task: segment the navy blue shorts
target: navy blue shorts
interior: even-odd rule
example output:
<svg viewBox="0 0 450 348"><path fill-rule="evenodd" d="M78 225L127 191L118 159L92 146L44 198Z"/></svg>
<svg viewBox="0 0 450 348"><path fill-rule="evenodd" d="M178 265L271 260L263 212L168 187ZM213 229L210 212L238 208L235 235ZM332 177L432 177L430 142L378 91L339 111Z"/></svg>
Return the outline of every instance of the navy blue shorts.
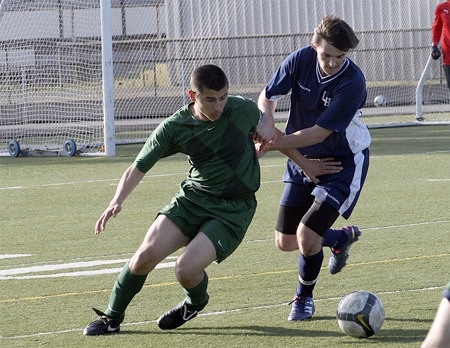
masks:
<svg viewBox="0 0 450 348"><path fill-rule="evenodd" d="M321 176L320 181L317 185L310 182L302 172L300 178L297 182L285 182L285 187L279 204L283 206L300 207L310 207L314 201L314 197L329 204L335 208L343 218L348 219L352 212L358 199L368 172L369 162L369 150L368 148L351 156L334 159L340 161L344 169L339 173Z"/></svg>

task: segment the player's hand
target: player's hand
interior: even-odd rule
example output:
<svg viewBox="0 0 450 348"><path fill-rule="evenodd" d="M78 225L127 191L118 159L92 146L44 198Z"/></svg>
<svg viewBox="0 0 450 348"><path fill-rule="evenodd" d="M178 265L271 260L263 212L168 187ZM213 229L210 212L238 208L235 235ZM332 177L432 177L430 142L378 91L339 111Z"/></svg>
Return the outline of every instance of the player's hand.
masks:
<svg viewBox="0 0 450 348"><path fill-rule="evenodd" d="M116 217L119 212L120 212L122 208L121 205L117 204L112 204L104 211L96 223L95 228L95 234L98 234L105 229L106 224L110 217Z"/></svg>
<svg viewBox="0 0 450 348"><path fill-rule="evenodd" d="M269 119L263 119L257 126L253 135L253 139L260 144L260 150L265 150L267 152L271 144L275 142L278 134L273 124Z"/></svg>
<svg viewBox="0 0 450 348"><path fill-rule="evenodd" d="M313 183L318 184L320 181L318 177L329 174L334 174L340 172L343 168L340 161L335 161L334 158L323 158L321 159L308 159L305 166L304 164L302 168L304 173Z"/></svg>
<svg viewBox="0 0 450 348"><path fill-rule="evenodd" d="M439 59L441 55L441 53L438 47L436 46L432 46L431 57L435 60Z"/></svg>
<svg viewBox="0 0 450 348"><path fill-rule="evenodd" d="M257 155L258 160L259 159L265 155L269 150L270 144L267 146L264 145L260 143L255 143L255 147Z"/></svg>

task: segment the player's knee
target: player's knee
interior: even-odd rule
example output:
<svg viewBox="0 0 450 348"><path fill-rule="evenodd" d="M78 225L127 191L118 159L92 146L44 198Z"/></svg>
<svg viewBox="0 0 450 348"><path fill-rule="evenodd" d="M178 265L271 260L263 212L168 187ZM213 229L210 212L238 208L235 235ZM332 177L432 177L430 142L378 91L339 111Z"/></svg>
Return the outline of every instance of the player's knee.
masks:
<svg viewBox="0 0 450 348"><path fill-rule="evenodd" d="M147 274L151 272L156 266L159 262L159 260L151 256L151 254L145 253L143 253L139 251L137 251L130 260L129 267L133 274Z"/></svg>
<svg viewBox="0 0 450 348"><path fill-rule="evenodd" d="M316 239L314 235L314 238L300 238L299 245L300 252L306 257L312 256L318 253L322 248L321 240L317 238Z"/></svg>
<svg viewBox="0 0 450 348"><path fill-rule="evenodd" d="M197 272L197 271L193 266L193 265L186 262L183 262L183 260L179 258L176 263L175 268L175 273L178 280L181 284L185 284L189 283L191 279L193 279Z"/></svg>
<svg viewBox="0 0 450 348"><path fill-rule="evenodd" d="M185 263L181 262L176 264L175 270L176 276L181 286L187 289L190 289L195 287L200 283L204 276L204 269L201 269L190 266Z"/></svg>
<svg viewBox="0 0 450 348"><path fill-rule="evenodd" d="M283 234L279 232L275 232L275 244L278 249L282 251L287 251L287 252L296 250L298 247L297 240L295 235L289 235Z"/></svg>
<svg viewBox="0 0 450 348"><path fill-rule="evenodd" d="M314 231L302 223L301 223L297 231L297 234L300 252L306 257L312 256L318 253L322 248L322 237Z"/></svg>
<svg viewBox="0 0 450 348"><path fill-rule="evenodd" d="M300 248L301 253L306 257L309 257L317 254L321 249L321 245L316 245L306 244Z"/></svg>

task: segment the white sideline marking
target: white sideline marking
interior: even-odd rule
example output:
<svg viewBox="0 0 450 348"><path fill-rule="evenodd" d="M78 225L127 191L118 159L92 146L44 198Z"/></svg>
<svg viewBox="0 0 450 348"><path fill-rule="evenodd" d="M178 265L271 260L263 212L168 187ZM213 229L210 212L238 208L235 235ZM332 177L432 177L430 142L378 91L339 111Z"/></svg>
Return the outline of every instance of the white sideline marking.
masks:
<svg viewBox="0 0 450 348"><path fill-rule="evenodd" d="M33 188L40 187L49 187L69 185L82 184L90 183L107 182L114 181L119 182L121 178L113 178L111 179L104 179L90 180L76 181L64 182L44 184L40 184L25 186L0 187L0 190L19 189ZM182 173L178 173L156 174L150 174L146 175L146 179L148 179L154 177L165 177L181 175L185 175L188 173L186 172ZM143 182L146 180L142 181Z"/></svg>
<svg viewBox="0 0 450 348"><path fill-rule="evenodd" d="M93 275L104 274L120 273L123 268L113 268L109 269L105 269L92 271L80 271L61 273L55 273L43 275L38 275L16 276L0 276L0 280L9 280L13 279L15 280L36 279L51 278L68 277L91 276Z"/></svg>
<svg viewBox="0 0 450 348"><path fill-rule="evenodd" d="M448 220L441 220L439 221L433 221L418 223L405 224L395 225L391 225L379 227L373 227L361 228L361 230L366 231L371 230L375 230L388 229L395 228L412 227L425 225L436 224L447 223L450 221Z"/></svg>
<svg viewBox="0 0 450 348"><path fill-rule="evenodd" d="M0 270L0 280L19 279L37 279L63 277L90 276L96 275L116 273L120 272L122 268L111 268L86 271L78 271L62 273L56 273L40 275L32 275L16 276L20 274L36 273L76 268L83 268L123 263L129 260L128 257L127 259L105 260L99 260L80 262L74 262L59 264L37 266ZM362 229L365 231L371 231L403 227L409 227L434 224L448 223L450 220L443 220L439 221L397 225L393 225L378 227L368 227ZM175 266L175 262L167 262L156 265L157 269L173 267ZM261 242L272 241L272 237L267 239L253 240L247 240L243 243L257 243ZM32 256L29 254L8 254L6 255L16 257L16 255L25 256ZM176 259L178 256L170 256L165 259Z"/></svg>
<svg viewBox="0 0 450 348"><path fill-rule="evenodd" d="M275 183L279 183L283 184L283 182L280 178L280 180L270 181L261 181L261 184L268 184Z"/></svg>
<svg viewBox="0 0 450 348"><path fill-rule="evenodd" d="M51 278L68 277L91 276L95 275L106 274L120 273L123 267L118 268L113 268L96 270L88 271L80 271L61 273L55 273L43 275L14 276L0 276L0 280L4 280L15 279L15 280L34 279ZM169 262L165 263L160 263L154 268L159 269L166 268L170 268L175 266L175 262Z"/></svg>
<svg viewBox="0 0 450 348"><path fill-rule="evenodd" d="M25 257L34 256L31 254L0 254L0 259L5 259L14 258Z"/></svg>
<svg viewBox="0 0 450 348"><path fill-rule="evenodd" d="M129 259L119 259L117 260L99 260L83 262L77 262L60 264L39 266L34 266L30 267L20 268L5 270L0 270L0 276L7 275L22 274L26 273L41 272L58 270L74 268L93 267L93 266L106 265L126 262Z"/></svg>
<svg viewBox="0 0 450 348"><path fill-rule="evenodd" d="M45 187L60 186L69 185L104 182L108 182L112 181L119 182L120 178L113 178L109 179L87 180L80 181L62 182L58 183L40 184L25 186L14 186L0 187L0 190L27 189L28 188ZM145 178L142 182L144 182L148 179L154 177L165 177L182 175L186 175L187 171L185 172L177 173L147 174ZM444 150L440 151L435 151L407 154L408 155L415 155L434 154L445 153L450 151ZM279 164L265 165L261 165L260 168L285 167L285 162ZM371 159L376 159L395 156L399 155L387 155L385 156L371 156ZM435 179L423 179L420 181L432 181ZM279 182L281 181L272 181L268 182L263 183L270 183ZM442 179L448 181L449 179Z"/></svg>
<svg viewBox="0 0 450 348"><path fill-rule="evenodd" d="M100 260L84 262L77 262L53 265L35 266L23 268L0 270L0 280L19 279L35 279L50 278L65 277L88 276L103 274L119 273L122 269L122 267L85 271L78 271L62 273L57 273L38 275L14 276L20 274L52 271L75 268L83 268L103 265L107 265L119 263L124 263L130 259L119 259L117 260ZM156 269L175 267L175 261L157 264Z"/></svg>
<svg viewBox="0 0 450 348"><path fill-rule="evenodd" d="M206 316L225 315L231 313L246 311L252 311L262 309L274 308L279 307L286 306L287 303L279 303L277 304L267 305L250 307L238 308L228 310L212 312L202 313L199 314L198 317ZM71 329L55 331L43 332L25 335L11 336L8 337L0 336L0 340L7 340L18 339L42 336L49 335L56 335L65 333L76 332L82 332L84 328L78 328L74 329ZM438 287L433 287L417 289L412 289L392 291L378 292L375 294L380 295L389 295L401 293L417 292L422 291L430 291L444 288L441 286L436 286ZM146 320L144 321L128 323L121 324L121 327L125 327L139 325L145 325L151 323L156 323L157 320ZM315 299L315 302L334 301L340 300L342 297L328 297L330 298L319 299Z"/></svg>
<svg viewBox="0 0 450 348"><path fill-rule="evenodd" d="M450 179L419 179L419 182L439 182L450 181Z"/></svg>

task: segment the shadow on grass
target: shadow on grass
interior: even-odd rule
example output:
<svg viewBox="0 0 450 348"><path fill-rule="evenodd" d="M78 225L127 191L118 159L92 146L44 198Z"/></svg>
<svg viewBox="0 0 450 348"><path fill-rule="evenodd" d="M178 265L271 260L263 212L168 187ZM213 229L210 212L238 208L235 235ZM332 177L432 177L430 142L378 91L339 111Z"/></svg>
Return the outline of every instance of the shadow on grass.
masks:
<svg viewBox="0 0 450 348"><path fill-rule="evenodd" d="M421 342L427 334L428 330L382 329L375 335L367 339L356 338L347 336L338 330L320 330L320 323L317 324L318 329L313 330L296 326L292 328L288 327L256 325L248 325L212 327L183 327L173 330L160 330L156 328L148 330L124 330L121 334L130 335L138 334L141 335L178 335L213 336L222 336L227 337L231 336L238 337L275 337L284 338L289 337L296 338L300 337L309 338L341 338L348 339L349 344L357 342L364 342L364 345L390 344L399 343L414 343ZM388 321L406 321L417 322L417 319L399 319L389 318ZM334 320L334 317L317 317L313 321L324 320ZM422 322L432 322L429 320L418 320ZM290 323L293 325L299 324L297 323ZM308 320L308 324L313 322Z"/></svg>

